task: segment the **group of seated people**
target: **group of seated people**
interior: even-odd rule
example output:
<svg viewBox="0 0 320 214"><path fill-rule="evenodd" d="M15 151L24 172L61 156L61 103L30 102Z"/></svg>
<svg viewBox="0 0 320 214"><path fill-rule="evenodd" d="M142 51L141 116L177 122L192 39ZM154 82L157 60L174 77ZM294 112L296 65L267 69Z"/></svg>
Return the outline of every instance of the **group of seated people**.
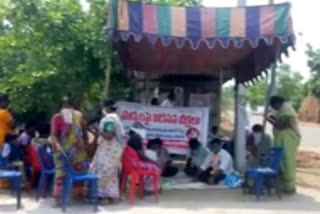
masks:
<svg viewBox="0 0 320 214"><path fill-rule="evenodd" d="M109 200L113 201L119 197L120 186L119 167L118 160L123 163L131 162L132 157L139 161L138 163L141 168L152 171L163 177L175 177L181 170L194 181L214 185L220 184L224 179L234 172L232 153L225 148L225 138L219 135L217 126L212 128L212 134L209 139L207 144L201 142L197 139L190 139L188 143L190 148L190 153L187 159L185 166L178 166L174 164L168 151L164 146L162 140L158 138L149 140L145 146L143 138L134 128L129 132L129 138L124 145L114 142L117 138L116 126L111 126L107 121L106 126L100 127L106 129L106 134L111 130L112 135L101 135L92 157L89 159L89 167L87 171L98 175L99 179L99 197L105 197ZM18 135L9 134L6 138L6 142L0 152L1 160L6 163L6 167L17 169L21 171L23 175L23 180L26 185L36 187L41 170L40 158L37 152L40 147L45 147L48 154L60 151L55 148L55 144L49 139L51 129L49 125L36 126L32 123L26 125L25 130ZM256 160L265 151L271 146L270 140L268 135L262 136L262 127L259 125L255 125L252 132L248 137L247 147L250 158ZM155 191L154 186L150 179L147 178L144 185L145 191L150 192ZM49 160L45 163L47 168L53 168L57 160ZM56 177L53 193L61 186ZM115 160L112 165L110 160ZM108 117L113 116L110 112ZM76 153L77 158L80 155Z"/></svg>
<svg viewBox="0 0 320 214"><path fill-rule="evenodd" d="M223 143L220 138L213 138L207 146L203 144L197 139L192 139L189 141L190 153L188 156L186 164L183 171L187 176L191 177L193 181L198 181L213 185L217 184L234 171L233 164L233 160L231 156L223 147ZM137 151L141 159L160 168L162 177L174 177L179 171L179 167L175 166L174 165L166 148L163 147L163 143L161 139L153 139L148 141L147 147L144 151L141 138L137 135L131 135L127 145ZM123 156L127 156L125 152Z"/></svg>
<svg viewBox="0 0 320 214"><path fill-rule="evenodd" d="M0 160L1 164L0 168L4 168L17 170L21 171L22 176L23 180L23 185L30 189L32 187L37 187L41 171L41 166L40 159L38 155L38 150L40 147L44 147L46 152L50 153L51 145L48 139L50 132L50 126L47 124L37 125L33 122L26 124L25 129L20 132L20 134L8 134L5 139L5 142L3 146L0 151ZM48 162L44 162L48 168L54 167L53 160L48 159Z"/></svg>

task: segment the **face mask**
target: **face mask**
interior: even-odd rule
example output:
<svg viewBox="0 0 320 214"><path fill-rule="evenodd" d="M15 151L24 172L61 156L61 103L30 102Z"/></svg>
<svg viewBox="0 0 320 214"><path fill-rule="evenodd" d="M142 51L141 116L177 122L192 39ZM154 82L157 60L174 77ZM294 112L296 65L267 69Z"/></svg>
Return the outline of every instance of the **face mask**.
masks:
<svg viewBox="0 0 320 214"><path fill-rule="evenodd" d="M216 154L220 152L221 150L221 148L217 147L215 148L211 148L211 151Z"/></svg>

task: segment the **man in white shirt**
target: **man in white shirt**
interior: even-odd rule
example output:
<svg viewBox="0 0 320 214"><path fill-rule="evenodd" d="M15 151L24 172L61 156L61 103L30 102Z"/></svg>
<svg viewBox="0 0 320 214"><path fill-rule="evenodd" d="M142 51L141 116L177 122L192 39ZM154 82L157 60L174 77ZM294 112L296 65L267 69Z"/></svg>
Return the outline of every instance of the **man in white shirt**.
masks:
<svg viewBox="0 0 320 214"><path fill-rule="evenodd" d="M161 104L162 107L174 107L175 105L176 96L174 92L175 91L171 91L168 96L167 99L164 100Z"/></svg>
<svg viewBox="0 0 320 214"><path fill-rule="evenodd" d="M216 138L217 139L214 139L210 142L209 147L212 153L210 162L209 166L206 171L204 171L200 177L200 180L206 183L211 185L215 185L218 184L228 176L234 171L233 165L233 161L231 156L226 150L222 149L222 143L220 139Z"/></svg>

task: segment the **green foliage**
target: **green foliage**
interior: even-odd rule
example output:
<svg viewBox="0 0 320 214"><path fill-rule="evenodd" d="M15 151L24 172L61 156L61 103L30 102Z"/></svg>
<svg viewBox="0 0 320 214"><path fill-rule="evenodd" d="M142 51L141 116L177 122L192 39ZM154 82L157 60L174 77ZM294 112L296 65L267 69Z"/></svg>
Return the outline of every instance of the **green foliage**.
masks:
<svg viewBox="0 0 320 214"><path fill-rule="evenodd" d="M311 93L319 98L320 98L320 49L313 49L311 45L307 45L307 49L306 53L308 58L308 65L310 69L311 75L310 81L308 83L308 88L311 92Z"/></svg>
<svg viewBox="0 0 320 214"><path fill-rule="evenodd" d="M267 85L265 81L261 81L261 82L255 84L251 87L249 88L248 93L248 99L251 106L251 107L255 109L256 107L264 104L265 102L266 97L266 93L268 89Z"/></svg>
<svg viewBox="0 0 320 214"><path fill-rule="evenodd" d="M291 67L286 64L281 64L277 70L277 94L292 102L297 111L300 107L304 94L305 96L305 87L302 82L303 78L298 72L291 71ZM248 89L248 97L250 105L254 108L260 105L264 105L268 88L266 81L256 84Z"/></svg>
<svg viewBox="0 0 320 214"><path fill-rule="evenodd" d="M90 5L89 10L84 10L79 0L65 0L61 1L47 0L0 0L0 7L0 29L0 91L8 92L11 98L13 110L19 113L23 113L31 111L51 113L57 109L61 97L70 94L81 107L85 107L92 102L96 102L101 99L104 81L104 71L107 61L112 59L111 93L120 98L125 97L129 90L127 83L117 56L108 45L103 30L106 20L106 14L108 3L104 0L86 0Z"/></svg>
<svg viewBox="0 0 320 214"><path fill-rule="evenodd" d="M231 87L224 87L222 90L222 107L223 111L225 111L230 110L234 108L234 100L235 94L234 87L230 86Z"/></svg>

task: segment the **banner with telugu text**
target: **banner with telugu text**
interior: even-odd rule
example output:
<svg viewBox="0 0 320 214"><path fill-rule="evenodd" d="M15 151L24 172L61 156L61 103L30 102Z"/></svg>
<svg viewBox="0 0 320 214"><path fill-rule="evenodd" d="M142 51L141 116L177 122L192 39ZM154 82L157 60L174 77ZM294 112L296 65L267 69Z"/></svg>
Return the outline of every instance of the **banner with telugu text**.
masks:
<svg viewBox="0 0 320 214"><path fill-rule="evenodd" d="M123 102L119 102L117 105L117 111L123 122L127 134L132 125L136 122L139 122L147 128L147 139L161 138L164 142L164 146L168 149L170 153L177 154L187 154L189 151L188 141L192 138L198 138L203 143L207 143L208 128L209 110L208 108L188 107L177 107L171 108L155 106L150 106L142 104Z"/></svg>

